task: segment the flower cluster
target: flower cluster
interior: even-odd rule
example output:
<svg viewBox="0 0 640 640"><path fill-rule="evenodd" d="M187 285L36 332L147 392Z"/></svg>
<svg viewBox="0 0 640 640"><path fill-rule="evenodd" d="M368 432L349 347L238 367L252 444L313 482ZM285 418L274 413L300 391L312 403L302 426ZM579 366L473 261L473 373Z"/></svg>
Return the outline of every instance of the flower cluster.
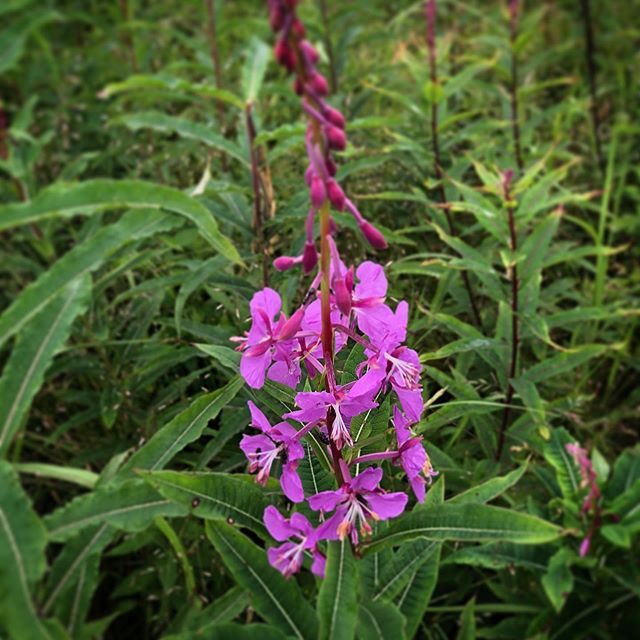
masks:
<svg viewBox="0 0 640 640"><path fill-rule="evenodd" d="M586 556L589 550L594 531L600 526L600 501L601 493L597 481L597 476L587 451L577 443L570 443L565 446L568 453L571 455L579 469L581 478L580 487L588 490L583 502L582 511L585 515L591 513L592 517L592 522L587 533L580 546L580 557Z"/></svg>
<svg viewBox="0 0 640 640"><path fill-rule="evenodd" d="M351 200L347 197L336 179L336 164L332 155L332 151L342 151L346 148L345 119L342 113L327 103L328 85L326 78L317 70L319 56L315 48L305 38L305 30L295 11L297 0L269 0L270 23L273 30L278 36L274 51L275 58L290 73L294 74L294 90L302 99L302 106L309 118L305 139L309 164L304 175L310 194L310 205L306 225L306 241L303 253L297 257L283 256L274 261L275 268L284 271L302 263L305 274L311 273L317 264L318 256L313 233L314 220L319 209L327 201L338 211L348 211L356 220L365 238L375 249L385 249L387 245L385 238L372 224L365 219Z"/></svg>
<svg viewBox="0 0 640 640"><path fill-rule="evenodd" d="M420 420L423 408L419 354L405 345L409 305L403 300L392 309L387 303L387 280L382 266L370 261L347 269L334 240L338 228L330 219L330 209L351 211L373 248L386 248L384 236L365 220L335 180L336 167L331 152L346 148L344 116L326 103L327 82L316 68L318 53L304 38L304 28L295 14L295 0L269 0L271 25L279 36L274 55L295 77L294 87L310 120L305 137L309 164L305 175L311 198L305 249L301 256L277 258L274 266L282 271L301 263L308 274L319 264L314 235L314 217L319 213L321 254L318 272L300 306L288 317L283 313L280 295L270 287L257 292L250 301L251 325L245 336L234 338L241 353L240 373L251 388L260 389L268 378L296 390L295 409L284 413L274 426L252 401L249 406L254 433L243 435L240 445L258 482L265 485L277 461L280 467L279 479L283 493L294 505L306 501L310 511L317 512L316 525L297 510L287 519L272 505L264 511L264 524L271 535L283 545L268 550L269 563L288 577L300 569L306 556L312 557L312 571L322 577L325 560L318 543L325 540L348 539L354 545L372 532L372 523L401 515L408 501L407 492L389 492L382 487L384 460L402 468L418 501L424 501L426 486L435 474L420 437L413 434L410 427ZM384 450L358 455L362 447L351 427L353 419L377 408L390 393L395 400L392 419L395 436ZM298 470L306 452L301 442L313 434L316 440L325 443L338 488L306 496ZM338 383L333 359L349 342L362 346L362 361L357 365L355 381ZM300 390L305 373L305 391Z"/></svg>
<svg viewBox="0 0 640 640"><path fill-rule="evenodd" d="M316 530L302 514L294 513L290 520L285 520L270 507L265 515L266 526L278 541L285 531L301 540L296 544L289 542L269 552L270 562L286 576L299 570L305 550L313 551L314 571L321 573L318 541L347 538L357 545L360 536L371 534L371 522L395 517L403 512L409 496L402 492L389 493L380 488L383 468L367 465L388 459L402 468L417 499L423 502L426 486L436 474L419 437L411 433L411 425L420 419L423 405L420 378L421 366L417 353L403 344L406 334L408 304L402 300L393 311L386 303L387 281L382 267L372 262L364 262L355 270L346 268L333 245L330 299L331 323L336 351L353 342L363 345L364 355L357 369L357 380L346 384L331 383L327 389L298 392L295 397L296 409L283 414L281 422L272 426L259 408L250 400L251 424L259 433L243 436L240 445L249 462L249 470L257 473L257 481L265 484L276 461L281 463L280 483L284 494L294 504L306 499L297 466L306 453L300 441L314 429L321 440L340 454L355 445L351 427L352 418L377 408L386 393L393 393L398 402L393 408L394 446L386 450L353 458L348 465L342 455L336 460L339 489L308 496L309 508L320 513L321 523ZM237 348L242 351L241 374L252 388L261 388L266 377L297 389L304 371L319 384L326 380L334 380L335 373L330 374L333 363L326 361L320 347L322 328L319 292L314 290L303 305L288 319L281 311L281 300L277 291L267 288L254 294L250 304L252 325ZM357 465L367 467L353 478L350 471Z"/></svg>

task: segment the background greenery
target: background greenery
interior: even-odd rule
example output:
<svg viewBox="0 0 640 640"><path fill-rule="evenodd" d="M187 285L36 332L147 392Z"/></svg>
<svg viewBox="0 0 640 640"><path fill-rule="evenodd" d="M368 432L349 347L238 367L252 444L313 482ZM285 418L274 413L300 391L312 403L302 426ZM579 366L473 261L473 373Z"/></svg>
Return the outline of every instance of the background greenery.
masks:
<svg viewBox="0 0 640 640"><path fill-rule="evenodd" d="M247 329L248 300L264 281L262 248L270 258L301 251L306 204L302 115L289 81L273 60L265 2L247 0L215 3L221 68L216 83L205 3L195 0L5 0L0 9L0 407L0 627L11 638L283 637L292 633L231 549L254 565L312 638L317 606L322 637L334 575L321 590L308 572L286 583L265 563L259 517L268 501L282 501L275 484L262 491L248 479L237 441L247 424L246 400L252 398L278 414L292 395L273 383L256 395L243 386L228 338ZM506 5L492 0L438 2L439 88L429 84L422 3L370 1L329 2L326 24L318 3L302 0L299 12L329 74L328 35L338 85L332 101L348 118L349 145L338 172L348 193L388 238L390 249L374 257L386 264L392 298L411 302L410 344L421 354L430 406L418 428L441 478L429 495L428 506L454 520L460 529L446 540L418 539L393 552L379 532L368 556L349 565L350 592L361 594L342 613L345 637L379 637L470 638L631 638L638 626L640 583L637 564L640 497L638 311L639 292L638 84L640 7L634 2L590 2L595 40L597 133L593 127L582 1L526 2L512 50ZM576 555L585 528L577 470L563 446L577 440L590 449L603 491L603 520L586 559ZM515 167L510 88L512 52L516 53L524 172L516 177L514 194L519 251L509 250L506 208L500 194L500 172ZM504 457L495 460L511 354L509 265L516 259L521 278L519 359ZM562 525L563 537L539 546L516 544L499 512L477 510L488 501ZM245 105L251 103L262 182L263 229L256 235ZM433 169L431 109L437 102L442 163L456 236L447 228ZM299 272L277 273L269 265L267 278L292 309L308 286ZM341 252L354 263L370 255L350 219L339 214ZM460 533L474 522L496 516L496 540ZM467 272L480 309L481 327L474 320L460 271ZM381 413L368 430L374 446L384 447L385 417ZM531 530L525 542L542 542L545 534Z"/></svg>

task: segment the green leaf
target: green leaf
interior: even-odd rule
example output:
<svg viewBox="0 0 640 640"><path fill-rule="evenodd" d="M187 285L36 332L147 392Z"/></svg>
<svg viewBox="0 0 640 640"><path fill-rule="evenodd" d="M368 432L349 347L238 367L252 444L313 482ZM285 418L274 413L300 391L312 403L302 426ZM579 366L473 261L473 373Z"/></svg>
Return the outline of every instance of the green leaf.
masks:
<svg viewBox="0 0 640 640"><path fill-rule="evenodd" d="M520 479L526 470L527 465L525 464L504 476L493 478L451 498L447 503L468 504L482 504L488 502L497 497L516 484Z"/></svg>
<svg viewBox="0 0 640 640"><path fill-rule="evenodd" d="M239 373L239 367L241 356L238 352L233 349L224 346L195 343L194 346L207 355L210 356L226 369L235 374Z"/></svg>
<svg viewBox="0 0 640 640"><path fill-rule="evenodd" d="M350 640L354 638L356 628L358 611L357 596L358 579L357 574L357 564L348 539L340 541L329 542L325 575L318 594L318 603L317 608L320 621L319 640Z"/></svg>
<svg viewBox="0 0 640 640"><path fill-rule="evenodd" d="M396 603L401 613L406 618L406 634L408 638L414 638L437 583L438 578L442 543L438 543L432 555L414 573L398 597Z"/></svg>
<svg viewBox="0 0 640 640"><path fill-rule="evenodd" d="M30 409L32 400L42 385L45 374L57 352L62 348L70 333L72 325L76 317L83 312L87 305L91 287L91 281L88 275L73 281L34 316L19 335L14 348L0 378L0 457L5 455L16 433L23 423Z"/></svg>
<svg viewBox="0 0 640 640"><path fill-rule="evenodd" d="M404 541L421 537L432 540L467 541L481 541L504 540L524 544L537 544L552 541L560 536L561 530L557 526L533 516L507 509L479 504L456 504L447 503L426 508L420 506L394 522L388 531L362 544L362 552L370 552L382 546L397 545Z"/></svg>
<svg viewBox="0 0 640 640"><path fill-rule="evenodd" d="M202 143L209 147L222 151L237 160L244 166L248 168L250 165L242 149L221 135L212 131L209 126L154 111L149 111L123 115L110 121L114 124L120 124L132 130L149 129L165 133L173 134Z"/></svg>
<svg viewBox="0 0 640 640"><path fill-rule="evenodd" d="M475 640L476 636L475 611L475 598L471 598L462 611L460 623L460 629L457 635L457 640Z"/></svg>
<svg viewBox="0 0 640 640"><path fill-rule="evenodd" d="M246 102L251 103L255 102L260 92L269 60L271 51L270 47L262 41L253 37L245 53L245 63L242 68L242 74L241 79L242 91Z"/></svg>
<svg viewBox="0 0 640 640"><path fill-rule="evenodd" d="M76 498L44 518L50 541L64 541L86 528L101 523L106 523L129 532L140 531L149 525L157 516L185 516L189 510L164 498L142 480L131 480L115 485L108 485L95 491Z"/></svg>
<svg viewBox="0 0 640 640"><path fill-rule="evenodd" d="M252 606L259 615L287 635L303 640L317 637L317 620L314 612L294 580L287 580L278 572L269 565L265 551L257 546L241 533L227 523L216 521L206 521L207 535L238 584L251 593Z"/></svg>
<svg viewBox="0 0 640 640"><path fill-rule="evenodd" d="M174 188L159 184L135 180L94 179L86 182L72 183L58 182L42 191L29 202L0 205L0 230L56 217L66 218L76 215L88 215L96 212L123 208L164 209L184 216L196 225L201 235L218 251L230 261L241 265L242 261L232 242L219 231L216 221L206 207L199 201Z"/></svg>
<svg viewBox="0 0 640 640"><path fill-rule="evenodd" d="M364 602L359 605L358 612L358 618L357 637L361 640L401 640L406 637L404 631L405 623L405 619L396 606L388 602Z"/></svg>
<svg viewBox="0 0 640 640"><path fill-rule="evenodd" d="M522 264L519 269L521 288L541 270L543 264L552 240L556 233L561 217L561 213L559 209L550 214L541 222L537 224L535 230L528 237L517 253L516 260Z"/></svg>
<svg viewBox="0 0 640 640"><path fill-rule="evenodd" d="M579 470L572 457L566 449L566 445L576 442L564 428L556 428L551 431L551 438L545 445L543 451L544 458L553 466L556 472L556 478L562 494L566 498L572 498L579 491L580 483L580 479Z"/></svg>
<svg viewBox="0 0 640 640"><path fill-rule="evenodd" d="M173 418L168 424L163 427L138 451L131 457L128 463L124 466L119 474L122 477L132 473L134 469L142 469L155 470L162 469L180 451L200 437L210 421L233 399L244 384L244 380L239 376L235 376L229 383L220 389L199 397L186 409Z"/></svg>
<svg viewBox="0 0 640 640"><path fill-rule="evenodd" d="M204 609L195 611L188 619L184 627L193 632L197 632L198 635L191 634L191 636L187 635L184 637L198 637L196 638L208 637L206 634L212 629L230 622L243 611L246 609L249 603L249 598L247 592L239 586L233 587L223 595L216 598L214 602ZM183 637L183 633L178 636L172 636L177 639ZM169 640L166 636L164 640Z"/></svg>
<svg viewBox="0 0 640 640"><path fill-rule="evenodd" d="M150 211L133 211L125 215L116 223L100 229L85 241L77 245L45 271L34 281L24 288L0 317L0 344L4 343L8 338L16 332L66 287L79 278L100 268L106 260L122 247L132 241L139 240L176 227L176 221L174 217L150 209Z"/></svg>
<svg viewBox="0 0 640 640"><path fill-rule="evenodd" d="M206 519L232 519L237 525L247 527L265 536L265 530L262 520L264 510L269 504L263 491L252 481L248 481L223 473L192 473L172 471L146 472L140 471L140 475L152 485L161 495L189 509L194 516Z"/></svg>
<svg viewBox="0 0 640 640"><path fill-rule="evenodd" d="M593 358L602 355L608 348L604 345L593 344L591 345L585 345L546 359L528 369L521 377L532 383L538 383L571 371Z"/></svg>
<svg viewBox="0 0 640 640"><path fill-rule="evenodd" d="M4 629L12 638L22 638L26 640L48 638L49 634L40 620L31 596L31 589L44 573L46 568L45 548L46 544L46 530L31 507L30 499L23 490L14 471L8 463L0 460L0 629Z"/></svg>
<svg viewBox="0 0 640 640"><path fill-rule="evenodd" d="M573 589L573 577L570 567L572 562L575 558L574 554L568 549L562 548L555 553L550 559L547 572L542 578L542 585L548 597L556 612L559 613L562 609Z"/></svg>
<svg viewBox="0 0 640 640"><path fill-rule="evenodd" d="M87 470L69 466L62 466L43 463L14 463L13 468L20 473L29 474L38 477L56 479L87 488L92 489L95 485L99 478L98 474Z"/></svg>
<svg viewBox="0 0 640 640"><path fill-rule="evenodd" d="M539 545L530 545L516 544L509 542L497 542L463 548L447 556L444 564L460 564L481 567L495 570L515 566L538 572L545 571L550 554L547 546Z"/></svg>
<svg viewBox="0 0 640 640"><path fill-rule="evenodd" d="M255 624L238 624L228 623L212 625L194 631L168 635L163 636L163 640L202 640L204 637L207 640L228 640L232 638L235 640L287 640L287 636L274 626L259 623Z"/></svg>

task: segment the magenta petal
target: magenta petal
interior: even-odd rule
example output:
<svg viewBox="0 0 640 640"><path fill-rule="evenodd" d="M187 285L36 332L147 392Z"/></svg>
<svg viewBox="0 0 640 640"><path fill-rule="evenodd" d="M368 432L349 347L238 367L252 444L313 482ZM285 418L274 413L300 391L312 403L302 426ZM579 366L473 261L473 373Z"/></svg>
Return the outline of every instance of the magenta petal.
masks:
<svg viewBox="0 0 640 640"><path fill-rule="evenodd" d="M316 530L317 540L336 540L339 538L338 533L338 527L344 518L347 509L342 508L335 511L337 512L320 525Z"/></svg>
<svg viewBox="0 0 640 640"><path fill-rule="evenodd" d="M262 319L260 312L261 309L272 321L281 309L281 299L279 294L274 290L268 287L267 287L262 290L255 293L252 298L250 304L250 308L251 314L256 322L258 318Z"/></svg>
<svg viewBox="0 0 640 640"><path fill-rule="evenodd" d="M305 456L305 452L303 447L298 440L293 439L288 441L286 445L287 458L291 461L303 459Z"/></svg>
<svg viewBox="0 0 640 640"><path fill-rule="evenodd" d="M290 521L283 516L276 507L270 505L265 510L263 516L263 520L269 534L277 541L285 541L290 537L298 534L295 528L291 525Z"/></svg>
<svg viewBox="0 0 640 640"><path fill-rule="evenodd" d="M240 364L240 373L249 386L256 389L261 388L264 384L266 371L271 361L271 354L270 350L261 355L257 356L250 356L243 354Z"/></svg>
<svg viewBox="0 0 640 640"><path fill-rule="evenodd" d="M268 420L265 415L250 399L247 403L251 414L251 425L259 429L264 432L268 432L271 430L271 426Z"/></svg>
<svg viewBox="0 0 640 640"><path fill-rule="evenodd" d="M415 440L415 444L407 446L401 451L401 464L407 475L411 479L421 474L428 456L419 440Z"/></svg>
<svg viewBox="0 0 640 640"><path fill-rule="evenodd" d="M373 297L382 297L386 296L387 290L387 280L382 266L371 261L364 261L358 268L356 272L357 279L360 281L355 287L354 293L357 298L361 299Z"/></svg>
<svg viewBox="0 0 640 640"><path fill-rule="evenodd" d="M292 574L297 572L301 568L303 557L301 553L296 553L286 556L289 552L296 548L297 545L290 543L286 543L278 547L268 549L267 552L269 563L286 577L288 577Z"/></svg>
<svg viewBox="0 0 640 640"><path fill-rule="evenodd" d="M311 509L315 511L321 510L325 512L332 511L345 497L343 491L337 490L339 491L324 491L309 497L308 499L308 503Z"/></svg>
<svg viewBox="0 0 640 640"><path fill-rule="evenodd" d="M313 556L313 561L311 569L312 573L321 578L324 578L325 574L326 558L318 551L314 549Z"/></svg>
<svg viewBox="0 0 640 640"><path fill-rule="evenodd" d="M399 515L404 511L408 498L407 494L400 492L382 494L368 493L364 497L371 509L383 520L395 517Z"/></svg>
<svg viewBox="0 0 640 640"><path fill-rule="evenodd" d="M286 497L293 502L298 503L304 501L304 492L301 481L297 472L297 463L288 462L283 468L280 480L281 487Z"/></svg>
<svg viewBox="0 0 640 640"><path fill-rule="evenodd" d="M417 499L420 503L424 503L426 481L422 475L418 475L414 477L409 477L409 483Z"/></svg>
<svg viewBox="0 0 640 640"><path fill-rule="evenodd" d="M314 532L313 527L307 518L301 513L296 512L291 515L290 520L291 524L296 530L299 533L295 534L300 537L308 537Z"/></svg>
<svg viewBox="0 0 640 640"><path fill-rule="evenodd" d="M414 390L408 390L394 385L394 389L399 399L405 413L411 422L419 422L424 406L424 402L422 396L422 387Z"/></svg>
<svg viewBox="0 0 640 640"><path fill-rule="evenodd" d="M293 362L290 366L284 361L277 361L270 367L267 375L268 379L281 383L293 389L297 386L301 376L301 370L298 362Z"/></svg>
<svg viewBox="0 0 640 640"><path fill-rule="evenodd" d="M350 396L356 397L365 395L374 396L380 388L381 385L386 376L385 368L375 363L370 366L366 374L357 380L353 386L351 387L349 392Z"/></svg>
<svg viewBox="0 0 640 640"><path fill-rule="evenodd" d="M245 435L242 438L239 444L240 448L248 458L250 454L260 451L269 451L274 449L276 445L273 442L267 435Z"/></svg>
<svg viewBox="0 0 640 640"><path fill-rule="evenodd" d="M381 467L369 467L362 472L353 479L350 484L352 490L361 492L364 491L372 491L376 489L382 479L383 471Z"/></svg>

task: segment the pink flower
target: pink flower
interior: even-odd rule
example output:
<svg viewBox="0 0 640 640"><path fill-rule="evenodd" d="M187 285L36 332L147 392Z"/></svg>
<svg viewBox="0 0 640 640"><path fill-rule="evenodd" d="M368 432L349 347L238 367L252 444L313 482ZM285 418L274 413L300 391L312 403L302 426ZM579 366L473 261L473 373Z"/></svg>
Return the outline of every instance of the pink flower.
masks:
<svg viewBox="0 0 640 640"><path fill-rule="evenodd" d="M335 443L339 450L346 444L352 447L353 443L349 430L351 419L355 416L378 406L370 397L352 397L346 386L336 388L335 394L324 391L318 392L301 392L296 395L296 405L301 409L284 414L284 418L291 418L301 423L319 422L325 420L329 409L333 411L334 418L331 429L331 436Z"/></svg>
<svg viewBox="0 0 640 640"><path fill-rule="evenodd" d="M276 540L280 542L296 537L297 542L288 542L278 547L268 549L267 553L270 564L288 578L302 567L305 551L311 551L313 560L311 569L314 574L322 578L325 571L325 558L318 549L317 544L319 538L316 531L305 516L299 513L293 513L290 519L285 519L274 506L268 506L264 512L263 521L270 535Z"/></svg>
<svg viewBox="0 0 640 640"><path fill-rule="evenodd" d="M300 367L296 359L292 356L295 345L294 337L301 325L304 318L304 311L300 308L289 320L281 313L276 323L276 318L281 308L281 299L278 293L272 289L266 288L254 294L250 303L252 325L245 338L235 338L242 343L239 347L243 352L240 364L240 373L251 388L262 388L266 374L271 379L295 388L300 376ZM274 360L278 363L272 367Z"/></svg>
<svg viewBox="0 0 640 640"><path fill-rule="evenodd" d="M400 463L406 474L417 500L423 503L425 495L425 484L432 484L432 478L439 474L433 468L428 455L422 445L422 436L412 436L409 426L409 422L398 408L394 405L393 420L397 437Z"/></svg>
<svg viewBox="0 0 640 640"><path fill-rule="evenodd" d="M298 433L295 428L286 422L281 422L272 427L264 414L253 402L249 400L248 404L252 418L251 425L260 430L263 435L244 435L240 443L240 448L245 454L250 463L250 473L259 470L256 479L260 484L265 485L268 479L273 464L281 455L284 459L280 481L283 492L292 502L300 502L304 500L304 493L301 481L297 472L298 460L304 458L304 450L298 439Z"/></svg>
<svg viewBox="0 0 640 640"><path fill-rule="evenodd" d="M382 468L369 467L354 478L348 480L338 491L324 491L308 498L309 505L313 510L325 512L336 511L331 517L318 527L318 534L327 539L342 539L349 536L354 545L359 541L358 530L361 536L371 535L372 530L369 521L384 520L398 516L404 511L408 498L404 492L388 493L378 487L383 475Z"/></svg>

